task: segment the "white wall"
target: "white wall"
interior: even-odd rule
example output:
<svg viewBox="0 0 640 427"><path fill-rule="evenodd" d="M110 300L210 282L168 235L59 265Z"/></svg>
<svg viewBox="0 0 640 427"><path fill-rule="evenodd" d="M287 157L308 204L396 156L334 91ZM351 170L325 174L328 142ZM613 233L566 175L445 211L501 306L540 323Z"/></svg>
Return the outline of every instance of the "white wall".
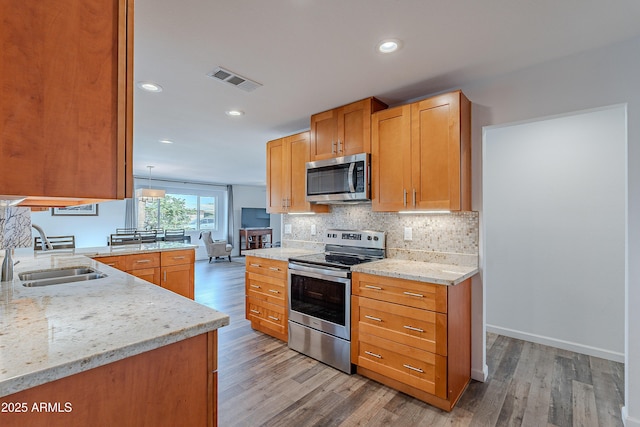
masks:
<svg viewBox="0 0 640 427"><path fill-rule="evenodd" d="M87 247L106 246L108 241L109 235L114 232L116 228L121 228L125 226L125 200L114 201L98 203L98 216L52 216L51 210L36 212L32 212L31 217L32 223L41 226L47 236L71 235L75 235L77 247ZM39 235L34 228L33 234L35 236Z"/></svg>
<svg viewBox="0 0 640 427"><path fill-rule="evenodd" d="M637 308L640 304L640 248L640 78L640 56L638 52L640 37L632 40L568 57L488 80L467 85L461 88L474 105L472 110L473 200L473 209L481 212L481 229L482 225L481 155L482 127L618 104L628 103L628 178L627 239L625 323L626 327L625 372L626 426L640 427L640 312ZM482 277L476 277L473 288L474 306L473 320L475 328L482 328L483 309ZM483 350L480 344L474 341L473 370L482 369Z"/></svg>
<svg viewBox="0 0 640 427"><path fill-rule="evenodd" d="M621 362L624 362L624 315L626 172L626 109L624 105L584 111L572 114L485 128L483 142L484 281L486 285L487 329L497 333Z"/></svg>

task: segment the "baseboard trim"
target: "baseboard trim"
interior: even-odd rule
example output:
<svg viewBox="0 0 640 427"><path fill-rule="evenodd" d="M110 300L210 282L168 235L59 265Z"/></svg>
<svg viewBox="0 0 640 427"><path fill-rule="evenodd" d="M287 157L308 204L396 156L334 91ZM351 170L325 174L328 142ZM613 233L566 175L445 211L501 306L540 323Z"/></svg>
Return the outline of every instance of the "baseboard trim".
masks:
<svg viewBox="0 0 640 427"><path fill-rule="evenodd" d="M623 423L625 427L640 427L640 420L633 418L629 417L626 406L621 407L621 416Z"/></svg>
<svg viewBox="0 0 640 427"><path fill-rule="evenodd" d="M625 362L624 354L604 349L589 346L577 343L529 333L496 326L487 324L486 331L510 337L558 348L583 354L590 356L597 357L621 363Z"/></svg>
<svg viewBox="0 0 640 427"><path fill-rule="evenodd" d="M472 369L471 372L471 378L474 380L482 382L486 382L488 378L488 365L485 364L482 370L476 369Z"/></svg>

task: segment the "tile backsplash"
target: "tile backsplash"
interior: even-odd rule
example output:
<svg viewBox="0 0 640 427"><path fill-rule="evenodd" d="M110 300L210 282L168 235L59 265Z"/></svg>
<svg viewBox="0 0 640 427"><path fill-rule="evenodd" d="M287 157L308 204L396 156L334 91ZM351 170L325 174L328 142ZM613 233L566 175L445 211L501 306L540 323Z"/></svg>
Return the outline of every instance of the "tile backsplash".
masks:
<svg viewBox="0 0 640 427"><path fill-rule="evenodd" d="M0 248L15 248L28 247L32 245L31 240L32 236L31 229L31 212L29 208L19 207L4 207L0 206Z"/></svg>
<svg viewBox="0 0 640 427"><path fill-rule="evenodd" d="M323 250L323 237L327 229L364 229L386 231L387 257L462 265L478 265L479 219L478 212L465 212L442 214L404 214L380 212L372 212L370 204L360 204L356 205L333 205L329 214L306 215L282 215L282 246ZM411 228L412 240L404 240L405 227ZM315 236L311 233L315 225ZM291 226L291 232L287 233L289 226Z"/></svg>

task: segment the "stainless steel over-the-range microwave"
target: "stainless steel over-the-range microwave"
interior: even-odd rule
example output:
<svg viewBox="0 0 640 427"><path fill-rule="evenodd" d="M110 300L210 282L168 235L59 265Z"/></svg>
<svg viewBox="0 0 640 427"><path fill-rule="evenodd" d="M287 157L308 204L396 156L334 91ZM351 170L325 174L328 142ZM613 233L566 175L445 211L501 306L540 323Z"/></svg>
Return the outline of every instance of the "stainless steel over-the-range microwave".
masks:
<svg viewBox="0 0 640 427"><path fill-rule="evenodd" d="M366 153L310 162L306 162L306 197L307 201L326 204L352 202L364 202L370 200L370 155Z"/></svg>

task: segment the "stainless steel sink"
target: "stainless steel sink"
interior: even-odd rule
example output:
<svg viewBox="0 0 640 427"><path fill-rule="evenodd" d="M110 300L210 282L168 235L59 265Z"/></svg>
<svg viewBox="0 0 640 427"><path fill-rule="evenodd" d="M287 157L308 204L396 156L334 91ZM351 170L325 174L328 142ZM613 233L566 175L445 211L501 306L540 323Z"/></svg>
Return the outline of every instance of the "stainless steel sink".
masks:
<svg viewBox="0 0 640 427"><path fill-rule="evenodd" d="M107 277L107 275L90 267L66 267L68 268L54 269L42 271L26 272L19 274L18 277L24 282L22 286L29 287L44 286L82 281L92 280Z"/></svg>

